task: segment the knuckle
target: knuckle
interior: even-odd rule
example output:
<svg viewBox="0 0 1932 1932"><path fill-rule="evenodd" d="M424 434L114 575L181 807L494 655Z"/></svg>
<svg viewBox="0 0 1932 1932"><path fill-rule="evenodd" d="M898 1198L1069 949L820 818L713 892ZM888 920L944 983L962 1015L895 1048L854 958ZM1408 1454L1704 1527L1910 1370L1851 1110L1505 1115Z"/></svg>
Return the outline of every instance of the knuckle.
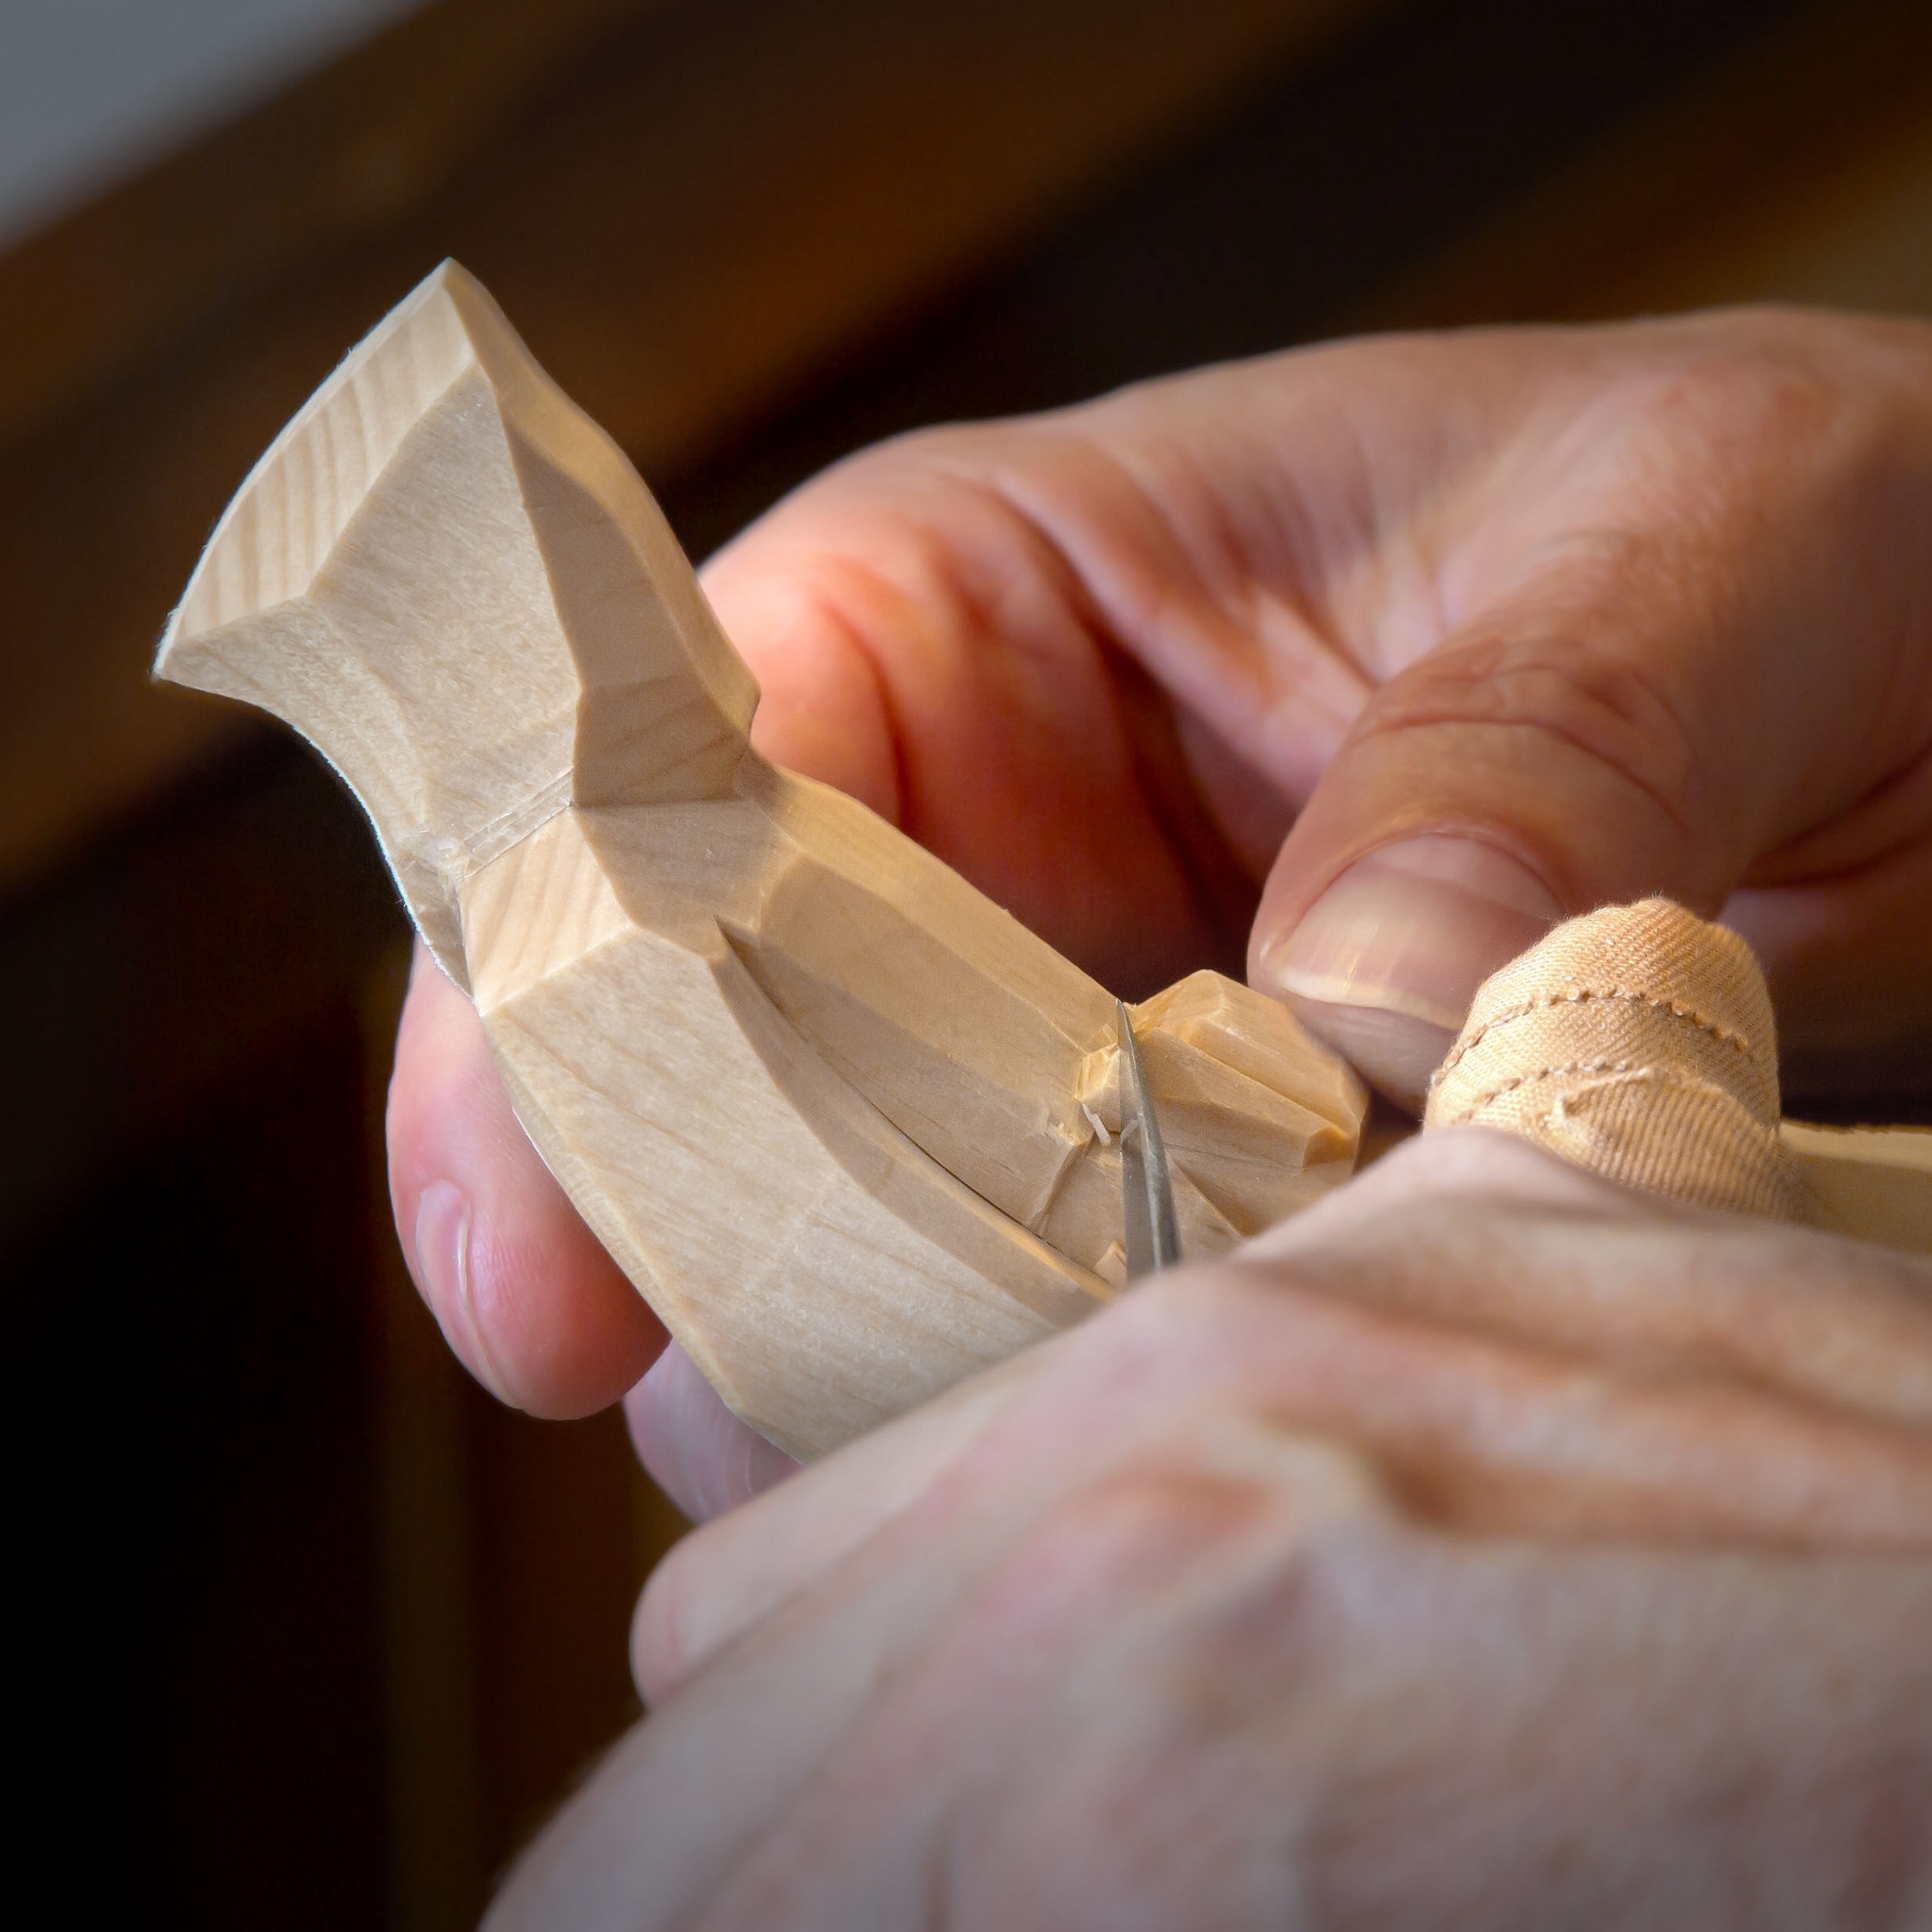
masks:
<svg viewBox="0 0 1932 1932"><path fill-rule="evenodd" d="M1220 1540L1250 1525L1266 1504L1260 1483L1254 1479L1233 1476L1176 1461L1129 1468L1109 1473L1074 1493L1057 1510L1049 1533L1060 1546L1099 1550L1117 1550L1133 1561L1145 1554L1160 1560L1206 1540Z"/></svg>
<svg viewBox="0 0 1932 1932"><path fill-rule="evenodd" d="M1123 1340L1138 1347L1167 1354L1194 1345L1221 1325L1240 1322L1259 1305L1252 1284L1243 1273L1211 1261L1166 1270L1140 1283L1108 1309L1106 1318Z"/></svg>
<svg viewBox="0 0 1932 1932"><path fill-rule="evenodd" d="M1623 791L1637 790L1681 830L1688 832L1699 822L1699 760L1684 707L1637 652L1607 647L1580 634L1590 622L1554 608L1544 613L1511 613L1510 619L1458 638L1426 656L1371 698L1351 735L1357 741L1444 726L1530 731L1603 770Z"/></svg>
<svg viewBox="0 0 1932 1932"><path fill-rule="evenodd" d="M1116 1405L1130 1405L1142 1420L1186 1409L1201 1385L1223 1383L1242 1358L1256 1323L1270 1320L1280 1301L1251 1271L1223 1263L1184 1266L1142 1282L1058 1342L1053 1380L1062 1397L1077 1401L1084 1392L1100 1391Z"/></svg>
<svg viewBox="0 0 1932 1932"><path fill-rule="evenodd" d="M1250 1536L1267 1513L1267 1499L1259 1483L1181 1467L1145 1465L1110 1472L1082 1486L1051 1508L1002 1562L984 1608L996 1621L1031 1621L1040 1606L1049 1606L1055 1621L1082 1628L1096 1618L1116 1620L1149 1598L1163 1593L1217 1550L1224 1550Z"/></svg>
<svg viewBox="0 0 1932 1932"><path fill-rule="evenodd" d="M1291 1569L1299 1574L1327 1570L1365 1525L1387 1518L1387 1500L1378 1479L1352 1450L1228 1405L1209 1402L1139 1447L1130 1459L1096 1475L1057 1500L1014 1554L1019 1574L1064 1589L1070 1579L1113 1596L1162 1589L1209 1564L1225 1575L1227 1558L1259 1580Z"/></svg>
<svg viewBox="0 0 1932 1932"><path fill-rule="evenodd" d="M1191 1699L1214 1685L1252 1686L1271 1677L1286 1686L1316 1657L1331 1650L1350 1604L1376 1585L1371 1551L1389 1541L1354 1510L1312 1510L1300 1480L1172 1468L1125 1471L1089 1485L1051 1511L1009 1556L974 1610L981 1639L1073 1648L1104 1674L1124 1678L1158 1706L1172 1693Z"/></svg>

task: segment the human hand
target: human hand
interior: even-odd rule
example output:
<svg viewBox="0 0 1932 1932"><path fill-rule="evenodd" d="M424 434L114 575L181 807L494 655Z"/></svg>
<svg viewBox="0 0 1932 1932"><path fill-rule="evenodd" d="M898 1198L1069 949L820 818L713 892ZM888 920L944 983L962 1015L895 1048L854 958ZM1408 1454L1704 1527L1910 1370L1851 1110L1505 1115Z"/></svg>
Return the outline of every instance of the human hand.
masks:
<svg viewBox="0 0 1932 1932"><path fill-rule="evenodd" d="M681 1543L652 1579L634 1626L634 1664L652 1709L512 1875L493 1931L577 1927L1102 1929L1390 1927L1903 1927L1932 1916L1932 1264L1787 1225L1694 1210L1623 1191L1483 1129L1429 1135L1232 1258L1157 1278L1091 1320L837 1454Z"/></svg>
<svg viewBox="0 0 1932 1932"><path fill-rule="evenodd" d="M1932 1003L1923 917L1932 861L1932 329L1816 315L1752 313L1594 331L1497 332L1349 343L1176 378L1036 421L922 434L842 464L782 505L712 563L706 588L765 688L755 737L768 755L865 798L1118 990L1135 994L1250 945L1255 982L1291 999L1386 1089L1414 1097L1479 980L1561 914L1655 890L1738 924L1764 959L1800 1079L1838 1067L1864 1088L1932 1079ZM595 1409L635 1382L663 1344L654 1319L577 1219L516 1126L467 1003L433 971L418 973L404 1024L391 1104L392 1178L405 1249L457 1351L506 1398L545 1414ZM673 1355L633 1409L655 1462L685 1461L684 1502L705 1513L764 1476L719 1408L707 1408Z"/></svg>

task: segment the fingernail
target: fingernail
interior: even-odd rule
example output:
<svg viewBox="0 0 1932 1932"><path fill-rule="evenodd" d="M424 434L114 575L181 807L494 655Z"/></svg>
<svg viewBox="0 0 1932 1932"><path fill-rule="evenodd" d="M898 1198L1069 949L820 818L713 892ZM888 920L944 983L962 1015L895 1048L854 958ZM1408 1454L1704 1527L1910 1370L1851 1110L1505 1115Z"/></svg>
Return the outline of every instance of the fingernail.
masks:
<svg viewBox="0 0 1932 1932"><path fill-rule="evenodd" d="M646 1471L687 1519L700 1523L735 1508L798 1471L799 1465L733 1415L681 1347L673 1341L625 1399L625 1413L634 1449Z"/></svg>
<svg viewBox="0 0 1932 1932"><path fill-rule="evenodd" d="M473 1215L468 1195L453 1182L439 1180L425 1185L420 1196L413 1240L417 1282L453 1349L474 1376L502 1401L510 1401L484 1342L476 1305L473 1253Z"/></svg>
<svg viewBox="0 0 1932 1932"><path fill-rule="evenodd" d="M1561 909L1542 882L1518 860L1480 840L1444 834L1409 840L1369 854L1342 873L1289 934L1263 948L1257 965L1263 988L1287 999L1304 1022L1334 1043L1372 1083L1404 1105L1419 1106L1432 1073L1452 1046L1478 986L1493 972L1539 939L1561 916Z"/></svg>

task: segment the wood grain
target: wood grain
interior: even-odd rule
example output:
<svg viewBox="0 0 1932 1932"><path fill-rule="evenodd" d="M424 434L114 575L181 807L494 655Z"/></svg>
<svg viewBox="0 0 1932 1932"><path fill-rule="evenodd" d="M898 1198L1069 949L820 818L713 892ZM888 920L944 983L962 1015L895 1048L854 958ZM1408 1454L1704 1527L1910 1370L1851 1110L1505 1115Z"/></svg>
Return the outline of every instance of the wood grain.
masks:
<svg viewBox="0 0 1932 1932"><path fill-rule="evenodd" d="M545 377L473 277L445 264L368 338L274 442L221 521L162 641L159 676L274 710L321 747L362 798L408 907L443 968L471 993L526 1130L592 1229L734 1409L793 1454L819 1453L1089 1312L1124 1281L1116 1006L1110 993L944 865L854 800L771 767L748 744L756 693L649 494L613 442ZM1301 1205L1351 1171L1366 1099L1359 1081L1280 1008L1238 983L1202 972L1136 1010L1155 1105L1169 1111L1177 1216L1187 1252L1211 1256Z"/></svg>
<svg viewBox="0 0 1932 1932"><path fill-rule="evenodd" d="M1843 1128L1788 1121L1782 1124L1783 1142L1795 1160L1809 1199L1812 1220L1818 1225L1898 1249L1932 1255L1932 1130L1912 1127Z"/></svg>

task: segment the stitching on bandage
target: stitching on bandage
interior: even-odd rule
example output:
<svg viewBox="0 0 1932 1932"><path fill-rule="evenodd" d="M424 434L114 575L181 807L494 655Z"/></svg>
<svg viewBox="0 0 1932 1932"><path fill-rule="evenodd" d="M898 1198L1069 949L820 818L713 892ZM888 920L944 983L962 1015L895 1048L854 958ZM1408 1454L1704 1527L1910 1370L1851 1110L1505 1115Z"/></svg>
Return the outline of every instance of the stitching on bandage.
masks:
<svg viewBox="0 0 1932 1932"><path fill-rule="evenodd" d="M1696 1010L1635 989L1614 986L1600 989L1577 987L1543 993L1490 1017L1465 1039L1459 1041L1434 1076L1438 1081L1493 1030L1561 1003L1579 1004L1596 1000L1618 1000L1642 1005L1690 1024L1717 1041L1746 1056L1752 1049L1746 1037Z"/></svg>
<svg viewBox="0 0 1932 1932"><path fill-rule="evenodd" d="M1493 1101L1522 1086L1540 1079L1582 1075L1618 1074L1657 1070L1646 1068L1635 1062L1625 1060L1574 1062L1550 1065L1513 1076L1476 1096L1447 1125L1466 1124L1477 1113Z"/></svg>

